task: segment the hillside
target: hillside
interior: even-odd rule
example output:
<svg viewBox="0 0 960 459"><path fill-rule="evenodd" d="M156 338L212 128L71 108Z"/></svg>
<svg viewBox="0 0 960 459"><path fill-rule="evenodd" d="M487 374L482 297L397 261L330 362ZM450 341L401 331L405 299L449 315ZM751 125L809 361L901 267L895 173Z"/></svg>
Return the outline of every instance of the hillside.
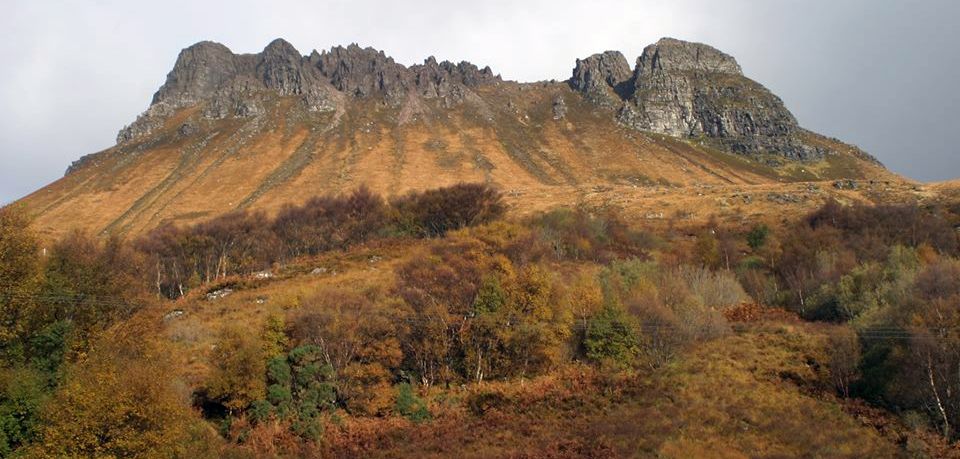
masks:
<svg viewBox="0 0 960 459"><path fill-rule="evenodd" d="M706 45L664 39L646 48L632 70L621 53L609 51L576 61L570 80L530 83L507 82L488 68L426 59L424 64L405 67L378 51L353 45L304 56L283 40L275 40L259 54L235 54L222 45L203 41L184 50L146 112L119 133L117 146L78 160L64 177L21 200L35 217L33 227L49 239L76 227L95 233L140 234L165 222L194 223L238 208L271 212L321 194L346 192L362 185L389 196L462 182L488 182L504 192L515 212L524 213L589 199L599 193L611 200L663 191L685 193L693 187L767 186L772 193L784 182L866 179L896 187L904 182L859 149L802 129L776 96L743 75L735 59Z"/></svg>

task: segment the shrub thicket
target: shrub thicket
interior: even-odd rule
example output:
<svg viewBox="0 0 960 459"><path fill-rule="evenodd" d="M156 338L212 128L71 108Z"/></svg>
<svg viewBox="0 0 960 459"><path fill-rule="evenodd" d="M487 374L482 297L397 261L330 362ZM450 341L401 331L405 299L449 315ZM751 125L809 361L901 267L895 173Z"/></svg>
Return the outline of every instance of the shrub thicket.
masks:
<svg viewBox="0 0 960 459"><path fill-rule="evenodd" d="M168 223L137 241L137 246L150 260L148 264L157 292L169 298L180 297L189 289L237 274L247 274L269 268L275 263L332 250L338 250L373 239L392 236L434 237L459 228L486 223L502 216L505 211L500 194L490 186L479 184L461 184L439 189L411 193L388 204L382 198L363 187L346 195L316 197L299 206L289 205L281 209L276 217L271 219L261 212L233 212L193 226L179 227Z"/></svg>

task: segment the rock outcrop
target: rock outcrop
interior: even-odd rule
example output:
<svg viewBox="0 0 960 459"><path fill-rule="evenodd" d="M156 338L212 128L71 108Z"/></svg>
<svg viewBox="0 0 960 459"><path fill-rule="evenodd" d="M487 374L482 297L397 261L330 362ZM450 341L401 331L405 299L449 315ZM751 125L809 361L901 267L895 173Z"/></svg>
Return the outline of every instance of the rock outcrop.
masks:
<svg viewBox="0 0 960 459"><path fill-rule="evenodd" d="M166 119L178 109L203 103L202 115L208 119L221 119L231 117L251 117L264 113L261 97L265 91L272 91L282 95L299 95L306 109L313 111L333 110L333 88L316 69L309 67L307 60L291 45L280 38L270 43L261 53L236 55L221 43L201 42L183 50L164 84L154 96L150 107L132 124L123 128L118 135L117 142L122 143L142 137L162 126Z"/></svg>
<svg viewBox="0 0 960 459"><path fill-rule="evenodd" d="M584 59L577 59L572 77L569 81L572 88L583 93L594 102L604 104L629 96L632 72L626 58L619 51L605 51L605 52L592 55Z"/></svg>
<svg viewBox="0 0 960 459"><path fill-rule="evenodd" d="M494 75L490 67L486 67L482 70L470 63L464 62L457 64L447 61L438 63L435 58L431 56L421 65L414 65L410 69L414 77L412 84L420 95L426 98L439 98L445 100L447 107L460 102L465 98L464 88L473 88L483 84L495 83L500 78Z"/></svg>
<svg viewBox="0 0 960 459"><path fill-rule="evenodd" d="M193 104L215 92L232 79L242 72L241 68L247 59L241 59L235 55L224 45L214 42L204 41L191 46L183 50L178 57L173 69L167 76L166 82L155 94L151 105L163 104L170 107L177 108Z"/></svg>
<svg viewBox="0 0 960 459"><path fill-rule="evenodd" d="M794 160L810 160L822 158L824 152L803 142L799 137L802 131L793 115L787 110L781 100L761 85L744 76L740 66L733 57L707 45L666 38L645 48L629 78L624 80L617 53L608 52L577 61L570 84L589 99L602 105L609 105L609 99L610 91L601 91L606 86L621 98L617 119L622 124L632 128L679 137L695 138L706 137L725 149L741 154L758 157L783 157Z"/></svg>
<svg viewBox="0 0 960 459"><path fill-rule="evenodd" d="M567 111L567 107L565 101L562 96L558 96L554 98L552 105L552 112L554 120L560 120L565 119Z"/></svg>
<svg viewBox="0 0 960 459"><path fill-rule="evenodd" d="M803 144L797 137L800 131L798 123L779 98L757 83L745 77L734 58L706 45L667 38L647 47L638 60L633 79L634 85L632 95L619 115L620 121L629 126L680 137L695 137L704 136L718 140L724 147L737 153L752 155L767 153L796 160L819 159L823 153L816 148Z"/></svg>
<svg viewBox="0 0 960 459"><path fill-rule="evenodd" d="M663 38L656 43L646 47L638 60L638 67L647 72L658 71L685 71L711 73L724 73L738 75L742 75L742 70L734 58L714 48L704 44L683 41L671 38Z"/></svg>
<svg viewBox="0 0 960 459"><path fill-rule="evenodd" d="M288 42L277 38L258 54L235 54L222 44L207 41L198 43L183 50L164 84L155 94L150 107L131 124L120 131L116 142L122 143L140 138L156 130L178 109L199 104L203 105L202 116L208 119L258 116L264 113L263 98L270 94L299 97L303 108L313 112L332 111L344 96L362 98L379 97L393 105L400 105L412 94L427 98L441 98L446 106L456 105L466 98L472 88L501 81L488 66L482 69L470 63L437 62L432 56L422 64L407 68L378 50L351 45L334 47L321 53L314 50L309 56L303 56Z"/></svg>
<svg viewBox="0 0 960 459"><path fill-rule="evenodd" d="M347 47L337 46L318 55L315 51L311 56L311 63L315 60L315 67L337 90L356 97L368 97L378 94L382 95L393 101L400 100L406 92L407 81L410 76L405 68L383 53L372 48L362 48L354 44Z"/></svg>

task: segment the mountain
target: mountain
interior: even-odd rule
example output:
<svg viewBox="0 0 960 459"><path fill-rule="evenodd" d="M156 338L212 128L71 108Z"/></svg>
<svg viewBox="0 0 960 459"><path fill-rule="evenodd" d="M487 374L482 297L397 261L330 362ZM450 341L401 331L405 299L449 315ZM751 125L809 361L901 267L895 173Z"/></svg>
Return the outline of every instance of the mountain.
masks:
<svg viewBox="0 0 960 459"><path fill-rule="evenodd" d="M184 49L146 111L118 133L116 146L74 161L63 178L21 200L36 215L35 226L44 235L55 236L75 226L96 233L138 234L165 222L190 223L236 209L272 210L319 194L340 192L364 185L387 196L468 181L488 181L505 192L512 204L529 201L532 208L569 203L594 190L622 195L655 189L682 190L695 186L752 186L843 178L888 181L900 179L857 148L803 129L777 96L745 76L734 58L706 45L665 38L645 48L632 68L621 52L608 51L577 60L569 80L522 83L505 80L488 67L426 59L423 64L406 67L378 50L352 45L304 55L280 38L256 54L236 54L219 43L201 42Z"/></svg>

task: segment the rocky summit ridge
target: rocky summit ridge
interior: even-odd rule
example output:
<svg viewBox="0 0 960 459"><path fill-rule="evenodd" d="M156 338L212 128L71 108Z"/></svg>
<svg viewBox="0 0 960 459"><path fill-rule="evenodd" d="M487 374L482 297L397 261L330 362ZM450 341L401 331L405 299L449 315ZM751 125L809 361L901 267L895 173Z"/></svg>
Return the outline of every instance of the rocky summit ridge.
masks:
<svg viewBox="0 0 960 459"><path fill-rule="evenodd" d="M316 112L333 111L344 104L344 97L367 98L378 97L390 105L401 106L412 98L439 99L449 108L474 95L471 89L503 81L488 67L480 68L468 62L453 63L429 57L421 65L403 66L381 51L352 44L304 56L285 40L277 38L258 54L235 54L222 44L204 41L184 49L145 113L117 134L118 144L141 138L158 129L176 110L203 102L203 118L252 117L264 114L262 94L270 91L282 96L297 96L305 109ZM632 69L621 52L608 51L577 60L568 84L599 107L616 109L615 120L625 127L683 138L708 137L724 150L775 161L779 158L794 160L817 160L828 152L822 147L803 142L799 134L803 131L780 99L761 85L744 76L736 59L708 45L666 38L646 47Z"/></svg>

